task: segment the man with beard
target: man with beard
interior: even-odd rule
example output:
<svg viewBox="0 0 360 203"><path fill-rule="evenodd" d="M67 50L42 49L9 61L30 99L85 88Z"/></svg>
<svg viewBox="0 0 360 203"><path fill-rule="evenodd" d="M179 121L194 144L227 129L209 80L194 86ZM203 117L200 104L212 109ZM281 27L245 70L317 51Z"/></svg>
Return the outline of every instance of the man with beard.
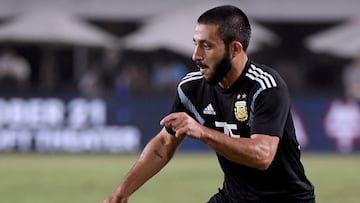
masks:
<svg viewBox="0 0 360 203"><path fill-rule="evenodd" d="M126 203L131 195L149 179L163 168L173 156L182 141L188 137L204 143L216 152L219 163L224 173L223 185L219 192L209 199L208 203L238 203L243 202L266 203L270 202L279 203L315 203L314 187L306 176L300 158L300 148L296 137L290 109L290 99L286 85L280 76L272 69L264 65L254 63L249 60L246 53L250 38L251 30L248 18L240 9L233 6L220 6L207 11L200 16L197 22L193 39L195 47L192 57L200 71L187 74L178 85L176 97L173 106L172 112L160 121L163 128L145 147L139 159L115 191L104 203Z"/></svg>

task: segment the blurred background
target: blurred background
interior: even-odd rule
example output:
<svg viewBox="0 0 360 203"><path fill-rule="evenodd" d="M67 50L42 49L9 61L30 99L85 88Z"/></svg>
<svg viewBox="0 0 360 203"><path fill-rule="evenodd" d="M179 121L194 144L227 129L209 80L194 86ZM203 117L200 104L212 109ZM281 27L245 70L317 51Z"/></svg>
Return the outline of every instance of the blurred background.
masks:
<svg viewBox="0 0 360 203"><path fill-rule="evenodd" d="M252 21L253 34L249 50L250 59L271 66L281 74L288 84L293 102L294 119L300 143L305 151L335 152L348 153L360 150L360 4L359 0L309 0L297 1L275 0L194 1L188 0L156 0L150 1L140 0L0 0L0 152L104 152L121 153L138 152L160 128L159 120L169 112L177 82L188 72L196 69L191 60L193 46L192 37L197 17L204 11L216 5L231 4L238 6L246 12ZM186 140L181 150L207 150L206 146L191 140Z"/></svg>
<svg viewBox="0 0 360 203"><path fill-rule="evenodd" d="M206 10L220 4L231 4L241 7L250 17L253 32L248 53L251 60L271 66L279 72L288 84L292 99L292 111L298 138L303 151L302 160L308 176L314 185L318 202L335 203L359 203L359 183L360 119L360 0L197 0L0 0L0 181L1 202L52 203L75 202L100 202L113 191L120 180L134 163L142 148L161 128L159 122L170 110L178 81L188 72L196 69L191 59L193 48L193 32L198 16ZM133 203L184 202L204 202L221 186L222 176L215 157L205 145L194 140L186 139L174 161L136 193L131 199Z"/></svg>

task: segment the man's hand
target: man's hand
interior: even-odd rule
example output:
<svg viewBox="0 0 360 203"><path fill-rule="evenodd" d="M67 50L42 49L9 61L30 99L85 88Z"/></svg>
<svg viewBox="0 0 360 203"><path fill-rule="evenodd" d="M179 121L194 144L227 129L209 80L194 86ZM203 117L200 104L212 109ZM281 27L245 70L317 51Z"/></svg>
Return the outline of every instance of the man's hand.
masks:
<svg viewBox="0 0 360 203"><path fill-rule="evenodd" d="M128 198L124 198L119 196L113 195L107 198L107 199L102 202L104 203L128 203Z"/></svg>
<svg viewBox="0 0 360 203"><path fill-rule="evenodd" d="M186 136L190 137L194 139L199 139L202 137L203 133L202 125L201 125L186 113L184 112L179 112L175 113L172 113L163 118L160 122L161 125L172 128L176 133L175 136L178 137L182 137Z"/></svg>

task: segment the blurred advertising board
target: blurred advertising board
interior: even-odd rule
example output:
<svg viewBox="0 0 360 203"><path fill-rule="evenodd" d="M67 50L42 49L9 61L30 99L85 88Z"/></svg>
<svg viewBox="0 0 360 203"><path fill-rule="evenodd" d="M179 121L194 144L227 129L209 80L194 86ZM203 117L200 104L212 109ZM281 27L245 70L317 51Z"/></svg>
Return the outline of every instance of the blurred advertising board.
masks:
<svg viewBox="0 0 360 203"><path fill-rule="evenodd" d="M0 98L0 151L10 152L14 151L25 152L68 152L72 153L85 152L106 152L117 153L138 152L161 128L159 121L169 112L173 97L158 97L138 96L140 97L108 98L96 98L90 99L78 97L68 98L55 97L45 98ZM299 142L303 151L329 151L346 153L360 151L360 102L329 98L295 98L292 106L293 118ZM185 139L180 150L210 150L207 146L197 140Z"/></svg>
<svg viewBox="0 0 360 203"><path fill-rule="evenodd" d="M140 131L137 127L129 125L120 126L108 119L108 105L106 100L98 98L94 99L76 98L67 99L55 98L20 98L0 99L0 107L1 111L0 118L0 151L15 151L26 152L30 151L45 152L132 152L138 150L140 146Z"/></svg>

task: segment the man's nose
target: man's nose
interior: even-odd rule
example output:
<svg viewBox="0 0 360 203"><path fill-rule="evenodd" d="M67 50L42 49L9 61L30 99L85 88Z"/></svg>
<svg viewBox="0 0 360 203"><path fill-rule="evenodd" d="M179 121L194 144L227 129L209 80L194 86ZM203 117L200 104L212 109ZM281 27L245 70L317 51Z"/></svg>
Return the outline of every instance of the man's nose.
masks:
<svg viewBox="0 0 360 203"><path fill-rule="evenodd" d="M199 61L203 60L203 56L201 52L201 51L198 46L195 46L194 51L192 56L192 60L195 61Z"/></svg>

